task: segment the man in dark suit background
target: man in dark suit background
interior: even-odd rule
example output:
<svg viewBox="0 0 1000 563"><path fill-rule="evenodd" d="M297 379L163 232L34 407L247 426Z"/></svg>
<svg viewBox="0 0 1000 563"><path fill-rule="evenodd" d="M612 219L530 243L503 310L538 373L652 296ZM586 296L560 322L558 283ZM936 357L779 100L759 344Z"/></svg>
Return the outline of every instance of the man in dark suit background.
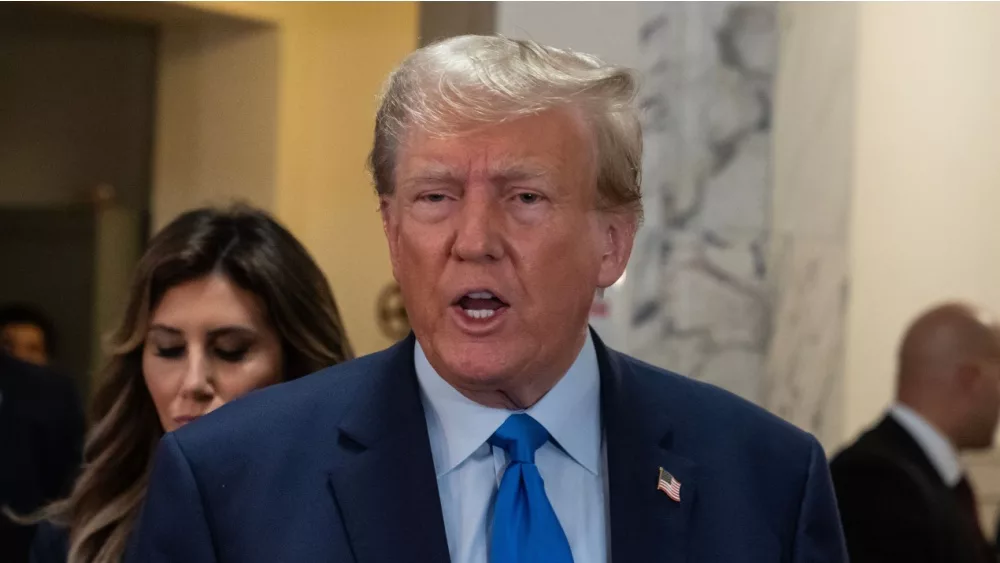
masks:
<svg viewBox="0 0 1000 563"><path fill-rule="evenodd" d="M994 321L972 307L962 304L947 304L933 308L919 317L907 331L899 349L896 402L882 421L834 458L831 468L851 560L856 563L924 562L929 563L979 563L996 560L980 528L974 494L957 455L962 451L991 447L1000 411L1000 341Z"/></svg>
<svg viewBox="0 0 1000 563"><path fill-rule="evenodd" d="M37 308L26 304L11 304L0 308L0 352L5 352L9 355L22 361L44 366L49 364L54 353L55 343L55 330L52 321L41 311Z"/></svg>
<svg viewBox="0 0 1000 563"><path fill-rule="evenodd" d="M0 508L9 507L15 514L26 515L67 494L81 463L84 428L84 419L78 394L72 380L42 367L22 362L0 352ZM17 524L0 512L0 561L14 563L27 562L34 527Z"/></svg>
<svg viewBox="0 0 1000 563"><path fill-rule="evenodd" d="M814 438L729 393L637 361L605 347L586 324L595 293L623 275L641 217L641 139L632 73L580 54L497 37L466 36L427 47L409 56L390 78L378 113L371 162L393 268L414 333L392 348L247 397L164 437L157 456L137 537L136 563L406 562L523 563L696 561L703 563L844 562L843 541L824 453Z"/></svg>

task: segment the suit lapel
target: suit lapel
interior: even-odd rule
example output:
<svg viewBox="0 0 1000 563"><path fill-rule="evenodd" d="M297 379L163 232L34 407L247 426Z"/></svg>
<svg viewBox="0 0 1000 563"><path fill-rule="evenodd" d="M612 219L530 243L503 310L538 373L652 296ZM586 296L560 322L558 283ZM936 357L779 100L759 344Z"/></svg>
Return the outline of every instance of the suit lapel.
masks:
<svg viewBox="0 0 1000 563"><path fill-rule="evenodd" d="M387 363L371 370L372 383L353 409L340 424L335 464L330 473L331 491L339 508L357 563L391 562L404 560L437 563L449 562L448 547L424 414L413 364L414 339L413 334L392 348Z"/></svg>
<svg viewBox="0 0 1000 563"><path fill-rule="evenodd" d="M607 349L594 334L602 380L602 413L606 430L609 492L610 496L611 561L650 561L679 563L687 560L689 524L697 497L697 465L674 450L672 428L664 413L666 407L641 389L640 381L617 353ZM661 466L681 483L679 503L657 489L658 470Z"/></svg>

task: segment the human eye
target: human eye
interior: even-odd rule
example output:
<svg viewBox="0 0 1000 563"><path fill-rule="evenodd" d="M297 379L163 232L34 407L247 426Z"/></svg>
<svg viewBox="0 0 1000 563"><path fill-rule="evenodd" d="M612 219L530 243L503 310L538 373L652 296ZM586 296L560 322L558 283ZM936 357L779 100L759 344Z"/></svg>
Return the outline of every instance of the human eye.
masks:
<svg viewBox="0 0 1000 563"><path fill-rule="evenodd" d="M244 360L249 350L249 346L242 346L232 349L221 347L216 348L215 354L224 361L231 363L238 363Z"/></svg>
<svg viewBox="0 0 1000 563"><path fill-rule="evenodd" d="M185 346L164 346L156 345L154 348L154 354L158 357L170 359L173 359L182 357L185 351Z"/></svg>
<svg viewBox="0 0 1000 563"><path fill-rule="evenodd" d="M429 192L427 193L421 194L418 198L419 201L423 201L429 203L440 203L445 201L447 197L444 193L438 192Z"/></svg>
<svg viewBox="0 0 1000 563"><path fill-rule="evenodd" d="M525 191L517 192L514 196L519 203L527 205L534 205L541 202L544 199L542 195L535 192Z"/></svg>

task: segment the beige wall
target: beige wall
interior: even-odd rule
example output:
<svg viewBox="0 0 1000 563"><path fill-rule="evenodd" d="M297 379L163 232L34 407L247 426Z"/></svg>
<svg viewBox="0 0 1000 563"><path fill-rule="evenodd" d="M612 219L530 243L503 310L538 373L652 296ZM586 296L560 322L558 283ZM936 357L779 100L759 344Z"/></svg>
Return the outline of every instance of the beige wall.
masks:
<svg viewBox="0 0 1000 563"><path fill-rule="evenodd" d="M158 230L180 213L194 206L223 203L239 199L273 211L277 181L277 29L236 21L222 21L167 25L160 31L153 183L151 207L154 229Z"/></svg>
<svg viewBox="0 0 1000 563"><path fill-rule="evenodd" d="M782 64L775 103L775 222L783 228L812 236L838 238L838 223L845 223L850 287L846 324L840 432L831 444L835 450L875 420L893 398L896 345L907 323L924 308L942 299L966 298L1000 310L1000 238L995 219L1000 203L1000 59L1000 6L987 4L820 4L790 3L782 6Z"/></svg>
<svg viewBox="0 0 1000 563"><path fill-rule="evenodd" d="M154 224L163 225L184 208L239 197L271 210L304 242L329 278L356 351L367 354L391 343L376 328L375 297L392 278L374 196L364 165L371 141L377 93L385 76L417 43L417 9L414 3L184 3L183 7L213 17L197 18L169 16L164 23L157 144L155 149Z"/></svg>
<svg viewBox="0 0 1000 563"><path fill-rule="evenodd" d="M790 3L782 5L781 67L775 103L775 180L774 217L777 227L814 236L847 240L847 273L850 284L843 356L842 398L837 409L842 424L826 444L833 453L878 419L893 397L896 347L908 321L929 305L945 299L967 299L1000 310L1000 231L996 217L1000 208L1000 32L1000 5L953 3ZM1000 496L1000 453L993 451L964 456L977 490L982 525L992 535ZM837 234L837 223L847 225L843 238Z"/></svg>
<svg viewBox="0 0 1000 563"><path fill-rule="evenodd" d="M906 323L922 309L941 299L963 298L1000 309L1000 232L997 219L1000 203L1000 5L951 3L906 4L873 3L860 5L856 86L855 159L850 249L852 282L846 361L845 439L873 420L891 399L895 348Z"/></svg>
<svg viewBox="0 0 1000 563"><path fill-rule="evenodd" d="M1000 8L997 4L936 3L916 4L867 3L854 5L857 12L854 62L845 69L844 80L852 83L855 108L849 124L853 131L849 261L851 281L845 358L842 445L879 417L894 395L895 350L906 324L923 309L944 299L966 299L1000 311L1000 234L996 219L1000 204ZM983 527L992 535L1000 496L1000 455L995 451L966 456L966 464L977 489ZM809 162L815 173L841 174L836 162Z"/></svg>
<svg viewBox="0 0 1000 563"><path fill-rule="evenodd" d="M0 152L0 205L7 207L52 207L87 203L98 185L112 185L118 202L134 210L146 210L148 202L155 71L156 35L151 26L102 20L27 3L5 3L0 6Z"/></svg>
<svg viewBox="0 0 1000 563"><path fill-rule="evenodd" d="M388 254L377 209L377 202L363 164L371 145L377 94L389 71L417 46L417 11L415 3L310 5L296 14L283 43L283 67L279 167L279 189L276 200L277 215L294 227L330 279L357 353L375 352L391 342L379 332L375 320L375 303L378 293L392 279Z"/></svg>

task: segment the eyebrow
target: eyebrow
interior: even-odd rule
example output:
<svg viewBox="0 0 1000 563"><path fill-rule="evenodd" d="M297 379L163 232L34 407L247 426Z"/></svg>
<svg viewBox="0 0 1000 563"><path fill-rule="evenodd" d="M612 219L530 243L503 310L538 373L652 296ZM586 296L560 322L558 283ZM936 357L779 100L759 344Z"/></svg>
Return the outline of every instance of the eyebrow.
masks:
<svg viewBox="0 0 1000 563"><path fill-rule="evenodd" d="M208 338L213 338L233 334L252 336L256 336L256 330L249 327L237 325L228 325L211 330L207 334ZM177 328L161 324L155 324L150 327L149 332L163 332L175 336L180 336L184 332Z"/></svg>

